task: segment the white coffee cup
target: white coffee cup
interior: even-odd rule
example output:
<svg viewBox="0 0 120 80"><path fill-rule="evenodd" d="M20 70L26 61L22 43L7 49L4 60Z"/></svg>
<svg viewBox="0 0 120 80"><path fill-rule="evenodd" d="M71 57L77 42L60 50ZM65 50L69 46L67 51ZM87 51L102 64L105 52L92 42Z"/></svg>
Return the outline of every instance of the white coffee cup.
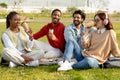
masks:
<svg viewBox="0 0 120 80"><path fill-rule="evenodd" d="M49 29L49 33L52 33L53 35L54 30L53 29Z"/></svg>

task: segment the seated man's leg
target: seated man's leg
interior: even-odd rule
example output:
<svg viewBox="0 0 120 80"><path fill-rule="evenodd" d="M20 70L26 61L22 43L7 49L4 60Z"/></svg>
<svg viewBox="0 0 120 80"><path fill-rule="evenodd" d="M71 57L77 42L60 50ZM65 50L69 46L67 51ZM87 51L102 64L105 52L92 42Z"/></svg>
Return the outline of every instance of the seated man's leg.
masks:
<svg viewBox="0 0 120 80"><path fill-rule="evenodd" d="M45 52L44 57L45 58L58 58L63 56L63 53L59 50L61 49L54 48L50 50Z"/></svg>
<svg viewBox="0 0 120 80"><path fill-rule="evenodd" d="M90 57L85 57L84 59L72 65L73 68L76 69L84 69L95 68L99 68L99 65L97 59Z"/></svg>
<svg viewBox="0 0 120 80"><path fill-rule="evenodd" d="M78 44L75 40L68 40L68 43L67 41L66 46L64 54L64 58L65 60L69 60L74 56L78 62L79 61L82 59L83 59L83 57L81 53L81 49Z"/></svg>
<svg viewBox="0 0 120 80"><path fill-rule="evenodd" d="M80 48L78 44L75 43L74 47L75 47L74 51L74 55L75 59L79 62L80 61L84 58L82 55L82 48Z"/></svg>
<svg viewBox="0 0 120 80"><path fill-rule="evenodd" d="M62 56L63 54L60 49L52 47L50 44L44 42L38 41L36 39L34 46L35 49L43 49L45 51L44 58L57 58Z"/></svg>
<svg viewBox="0 0 120 80"><path fill-rule="evenodd" d="M26 53L26 56L32 57L35 61L36 60L40 59L44 57L44 53L45 53L43 49L37 49L35 50L34 50L28 53Z"/></svg>
<svg viewBox="0 0 120 80"><path fill-rule="evenodd" d="M64 60L66 60L70 61L74 54L75 45L78 47L76 47L79 51L79 47L77 43L76 44L74 40L68 40L68 42L66 42L65 50L64 54L63 58L64 56Z"/></svg>
<svg viewBox="0 0 120 80"><path fill-rule="evenodd" d="M33 48L37 49L50 50L51 49L49 44L41 41L35 40L34 43Z"/></svg>
<svg viewBox="0 0 120 80"><path fill-rule="evenodd" d="M78 59L80 58L80 60L83 59L83 58L80 53L81 50L77 42L73 40L68 40L68 43L67 41L66 46L64 54L64 62L63 60L60 64L60 62L57 64L61 66L56 70L59 71L63 71L61 70L66 71L72 69L72 66L70 66L74 64L74 62L70 62L72 57L74 56L77 60ZM81 57L82 57L82 58L81 59Z"/></svg>

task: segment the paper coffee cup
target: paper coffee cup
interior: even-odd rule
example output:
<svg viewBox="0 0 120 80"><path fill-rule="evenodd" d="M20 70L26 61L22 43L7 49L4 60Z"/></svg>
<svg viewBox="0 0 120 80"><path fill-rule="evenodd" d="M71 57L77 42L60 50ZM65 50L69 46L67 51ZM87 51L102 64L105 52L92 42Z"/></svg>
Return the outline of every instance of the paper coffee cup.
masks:
<svg viewBox="0 0 120 80"><path fill-rule="evenodd" d="M53 35L54 30L53 29L49 29L49 33L52 33Z"/></svg>

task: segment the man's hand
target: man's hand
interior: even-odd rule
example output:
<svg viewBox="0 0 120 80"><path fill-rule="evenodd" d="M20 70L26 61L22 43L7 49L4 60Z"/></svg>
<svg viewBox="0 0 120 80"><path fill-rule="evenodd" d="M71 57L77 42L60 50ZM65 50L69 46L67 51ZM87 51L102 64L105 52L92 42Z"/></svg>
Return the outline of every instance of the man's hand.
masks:
<svg viewBox="0 0 120 80"><path fill-rule="evenodd" d="M48 35L50 39L55 40L56 38L56 36L54 34L54 30L53 29L49 29L49 31Z"/></svg>
<svg viewBox="0 0 120 80"><path fill-rule="evenodd" d="M49 33L49 38L53 40L53 41L56 40L56 36L52 33L53 34Z"/></svg>

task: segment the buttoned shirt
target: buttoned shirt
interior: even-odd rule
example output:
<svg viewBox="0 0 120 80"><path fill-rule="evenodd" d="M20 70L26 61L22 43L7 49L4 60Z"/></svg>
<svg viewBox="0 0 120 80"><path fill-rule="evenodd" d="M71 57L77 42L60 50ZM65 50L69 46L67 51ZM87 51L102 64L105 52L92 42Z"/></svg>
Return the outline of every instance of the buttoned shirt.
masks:
<svg viewBox="0 0 120 80"><path fill-rule="evenodd" d="M81 48L82 48L81 41L82 40L82 36L80 36L80 34L85 32L86 30L86 25L84 24L81 25L79 31L74 24L71 24L65 27L64 35L66 42L70 39L73 40L75 40L78 44L80 47Z"/></svg>

